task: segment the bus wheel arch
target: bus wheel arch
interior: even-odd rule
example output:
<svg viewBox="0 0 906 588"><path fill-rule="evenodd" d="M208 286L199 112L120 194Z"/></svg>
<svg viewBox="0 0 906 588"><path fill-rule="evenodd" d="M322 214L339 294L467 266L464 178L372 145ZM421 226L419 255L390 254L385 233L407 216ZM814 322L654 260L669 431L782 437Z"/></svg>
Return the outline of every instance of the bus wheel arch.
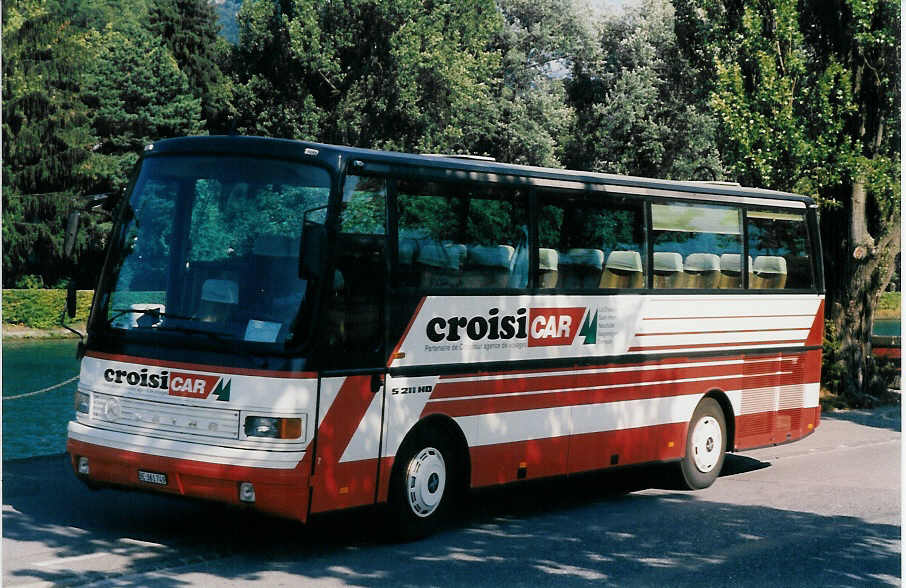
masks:
<svg viewBox="0 0 906 588"><path fill-rule="evenodd" d="M708 488L719 475L723 466L730 437L727 423L732 421L727 415L718 397L710 393L702 398L694 410L687 429L684 454L679 465L679 481L683 487L692 490Z"/></svg>
<svg viewBox="0 0 906 588"><path fill-rule="evenodd" d="M705 398L710 397L717 401L723 410L726 427L726 435L727 439L726 452L733 452L735 448L736 419L732 404L729 398L723 390L717 389L713 389L706 394Z"/></svg>
<svg viewBox="0 0 906 588"><path fill-rule="evenodd" d="M419 421L406 435L396 454L389 481L388 514L398 539L409 540L423 537L434 531L451 513L468 488L470 469L470 461L465 437L455 421L443 415L431 415Z"/></svg>

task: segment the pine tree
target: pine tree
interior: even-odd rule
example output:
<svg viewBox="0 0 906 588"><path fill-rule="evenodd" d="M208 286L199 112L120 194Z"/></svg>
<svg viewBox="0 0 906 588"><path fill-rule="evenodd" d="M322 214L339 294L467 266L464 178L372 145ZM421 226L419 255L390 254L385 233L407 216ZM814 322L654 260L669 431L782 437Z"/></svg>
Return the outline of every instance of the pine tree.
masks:
<svg viewBox="0 0 906 588"><path fill-rule="evenodd" d="M210 132L223 132L227 130L228 120L229 87L218 63L218 46L227 42L218 35L217 16L209 0L152 0L149 10L148 29L159 37L172 54L181 71L187 76L193 95L201 101L202 115Z"/></svg>
<svg viewBox="0 0 906 588"><path fill-rule="evenodd" d="M157 38L138 26L128 25L121 31L109 26L104 32L93 32L88 41L95 55L91 67L86 75L85 101L91 109L91 123L99 141L85 165L85 171L99 192L122 188L128 180L130 169L146 144L159 139L200 133L202 129L200 100L192 95L188 80L168 50Z"/></svg>
<svg viewBox="0 0 906 588"><path fill-rule="evenodd" d="M86 184L81 168L95 139L89 125L87 110L81 101L83 73L87 62L82 33L76 30L59 14L57 3L35 0L19 0L3 4L3 232L3 278L5 286L13 286L26 275L42 276L38 281L50 286L66 276L66 265L61 262L61 245L66 215L74 204L74 197Z"/></svg>

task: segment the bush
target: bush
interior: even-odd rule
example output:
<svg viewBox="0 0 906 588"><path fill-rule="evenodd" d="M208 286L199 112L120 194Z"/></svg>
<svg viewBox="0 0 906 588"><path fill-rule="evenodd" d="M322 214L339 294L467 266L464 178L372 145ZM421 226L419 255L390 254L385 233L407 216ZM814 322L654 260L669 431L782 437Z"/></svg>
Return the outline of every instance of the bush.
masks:
<svg viewBox="0 0 906 588"><path fill-rule="evenodd" d="M42 277L39 275L26 274L18 279L15 284L16 288L32 290L44 288L44 282Z"/></svg>
<svg viewBox="0 0 906 588"><path fill-rule="evenodd" d="M2 301L3 323L17 324L33 328L47 329L59 326L61 313L64 311L66 302L66 290L58 289L3 289L2 294ZM93 293L91 290L79 290L77 294L77 306L75 319L66 319L67 324L87 320Z"/></svg>

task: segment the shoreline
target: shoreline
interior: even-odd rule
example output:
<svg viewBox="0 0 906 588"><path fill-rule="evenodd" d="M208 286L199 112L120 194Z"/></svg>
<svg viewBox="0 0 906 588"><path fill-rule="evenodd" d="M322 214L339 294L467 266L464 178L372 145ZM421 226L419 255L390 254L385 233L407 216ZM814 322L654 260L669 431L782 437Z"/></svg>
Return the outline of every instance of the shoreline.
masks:
<svg viewBox="0 0 906 588"><path fill-rule="evenodd" d="M47 329L35 328L19 325L3 323L2 328L2 340L50 339L78 339L78 336L62 327L55 327ZM82 322L69 325L76 330L85 333L86 323Z"/></svg>

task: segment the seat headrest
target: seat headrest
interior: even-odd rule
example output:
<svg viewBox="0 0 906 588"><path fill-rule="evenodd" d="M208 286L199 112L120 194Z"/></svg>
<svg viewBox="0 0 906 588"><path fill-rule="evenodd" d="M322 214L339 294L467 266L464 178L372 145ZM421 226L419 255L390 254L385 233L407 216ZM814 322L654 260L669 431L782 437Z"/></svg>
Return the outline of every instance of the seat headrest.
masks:
<svg viewBox="0 0 906 588"><path fill-rule="evenodd" d="M720 257L720 267L721 271L738 273L742 271L741 264L742 254L722 254ZM752 266L752 259L750 255L748 258L748 265L750 269Z"/></svg>
<svg viewBox="0 0 906 588"><path fill-rule="evenodd" d="M466 257L467 251L466 246L462 244L442 244L431 241L432 242L422 243L417 254L417 262L429 266L459 271Z"/></svg>
<svg viewBox="0 0 906 588"><path fill-rule="evenodd" d="M568 250L566 256L560 262L564 264L569 263L569 264L580 265L602 269L604 261L603 250L595 249L576 248Z"/></svg>
<svg viewBox="0 0 906 588"><path fill-rule="evenodd" d="M704 253L694 253L687 256L684 263L685 271L694 271L699 272L716 271L720 271L720 259L716 254Z"/></svg>
<svg viewBox="0 0 906 588"><path fill-rule="evenodd" d="M679 272L683 271L683 260L681 254L674 252L655 252L653 258L654 271L669 272Z"/></svg>
<svg viewBox="0 0 906 588"><path fill-rule="evenodd" d="M636 251L611 251L607 258L605 268L613 270L637 272L642 272L642 263L640 253Z"/></svg>
<svg viewBox="0 0 906 588"><path fill-rule="evenodd" d="M548 248L539 248L538 252L539 256L539 270L546 271L557 271L558 269L559 256L556 250Z"/></svg>
<svg viewBox="0 0 906 588"><path fill-rule="evenodd" d="M476 245L468 247L468 260L470 264L482 266L505 268L508 269L512 258L515 251L514 247L507 245Z"/></svg>
<svg viewBox="0 0 906 588"><path fill-rule="evenodd" d="M202 287L201 296L202 301L212 302L226 304L238 304L238 285L234 280L212 279L204 280Z"/></svg>
<svg viewBox="0 0 906 588"><path fill-rule="evenodd" d="M753 271L757 274L787 274L787 266L785 258L778 256L759 256L754 259Z"/></svg>

